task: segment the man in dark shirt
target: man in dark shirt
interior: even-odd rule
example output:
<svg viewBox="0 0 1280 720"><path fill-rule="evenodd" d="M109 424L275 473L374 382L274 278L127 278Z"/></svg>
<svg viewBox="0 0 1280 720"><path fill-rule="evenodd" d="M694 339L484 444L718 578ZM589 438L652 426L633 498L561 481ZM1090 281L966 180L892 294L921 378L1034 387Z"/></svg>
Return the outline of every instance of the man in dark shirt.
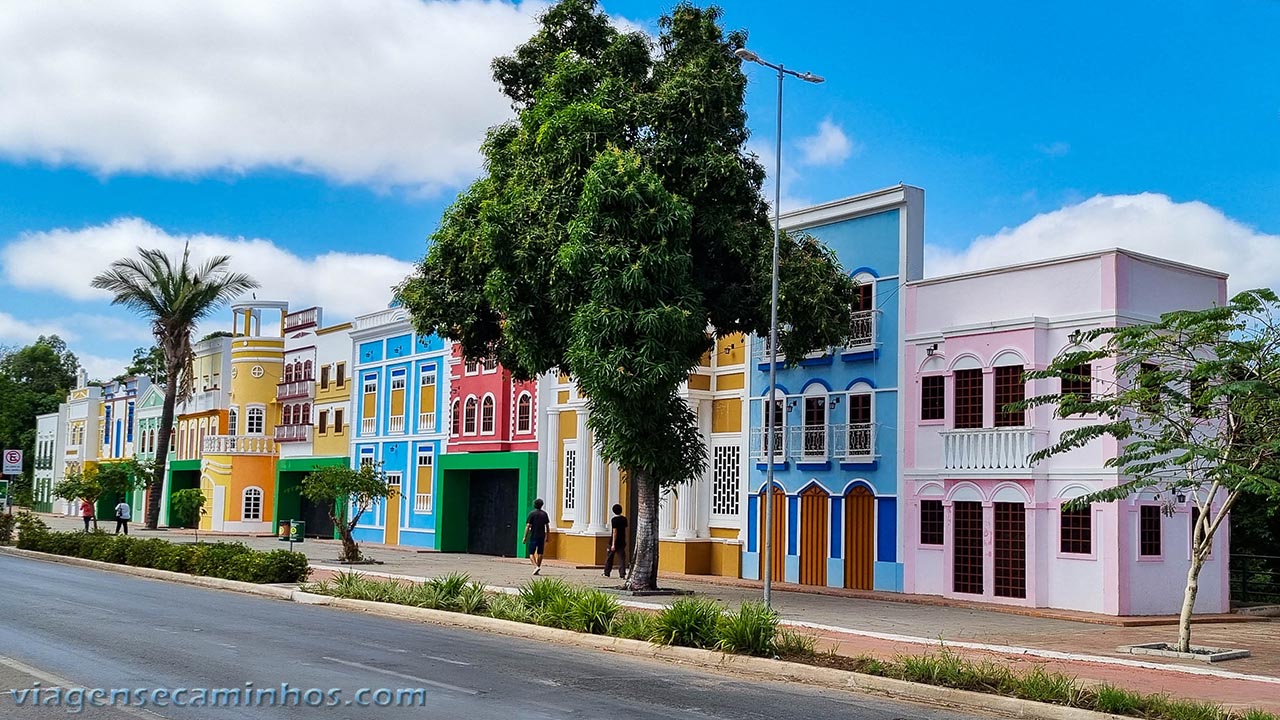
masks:
<svg viewBox="0 0 1280 720"><path fill-rule="evenodd" d="M620 553L621 557L619 569L621 579L626 579L627 557L627 538L628 520L622 513L622 506L615 503L612 507L613 516L611 520L611 536L603 576L609 577L613 567L614 560Z"/></svg>
<svg viewBox="0 0 1280 720"><path fill-rule="evenodd" d="M533 575L540 574L545 545L546 535L550 520L548 514L542 509L544 504L543 500L539 498L534 501L534 510L528 515L524 535L524 540L529 558L534 567Z"/></svg>

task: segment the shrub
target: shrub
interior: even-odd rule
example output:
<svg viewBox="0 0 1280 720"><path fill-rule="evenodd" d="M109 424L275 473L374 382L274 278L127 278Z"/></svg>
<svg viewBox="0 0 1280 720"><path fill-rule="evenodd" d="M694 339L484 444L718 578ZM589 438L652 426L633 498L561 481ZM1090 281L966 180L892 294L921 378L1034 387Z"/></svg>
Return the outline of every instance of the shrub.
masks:
<svg viewBox="0 0 1280 720"><path fill-rule="evenodd" d="M557 598L562 598L572 593L572 589L563 581L557 578L538 578L524 585L519 591L519 595L525 606L532 612L538 612Z"/></svg>
<svg viewBox="0 0 1280 720"><path fill-rule="evenodd" d="M158 568L160 561L170 543L157 538L135 540L131 543L125 553L124 562L131 566L139 567Z"/></svg>
<svg viewBox="0 0 1280 720"><path fill-rule="evenodd" d="M578 593L571 589L565 594L552 597L548 602L541 607L532 611L533 620L538 624L559 629L573 629L576 601Z"/></svg>
<svg viewBox="0 0 1280 720"><path fill-rule="evenodd" d="M621 610L614 618L610 630L610 634L621 638L650 641L654 633L653 622L653 615L642 611Z"/></svg>
<svg viewBox="0 0 1280 720"><path fill-rule="evenodd" d="M658 613L654 620L652 641L661 644L677 645L700 648L707 648L715 646L717 642L717 633L723 613L719 605L712 600L692 598L681 598Z"/></svg>
<svg viewBox="0 0 1280 720"><path fill-rule="evenodd" d="M195 560L200 550L199 546L171 544L167 542L167 546L157 555L155 568L174 572L187 573L192 572L195 565Z"/></svg>
<svg viewBox="0 0 1280 720"><path fill-rule="evenodd" d="M482 614L489 605L489 597L482 583L470 582L460 592L456 600L456 606L458 611L468 614Z"/></svg>
<svg viewBox="0 0 1280 720"><path fill-rule="evenodd" d="M722 652L745 654L759 656L772 656L775 652L775 638L778 628L778 614L761 603L748 602L742 604L736 612L723 614L718 630L718 640L715 647Z"/></svg>
<svg viewBox="0 0 1280 720"><path fill-rule="evenodd" d="M519 622L531 622L531 613L520 596L503 593L499 593L489 598L487 612L489 616L498 619Z"/></svg>
<svg viewBox="0 0 1280 720"><path fill-rule="evenodd" d="M221 578L228 578L235 568L243 572L243 566L239 563L234 563L234 558L253 552L251 549L241 543L213 543L198 545L200 549L194 561L193 573L200 575Z"/></svg>
<svg viewBox="0 0 1280 720"><path fill-rule="evenodd" d="M781 657L798 658L809 658L816 655L817 638L813 635L787 628L780 628L775 637L775 653Z"/></svg>
<svg viewBox="0 0 1280 720"><path fill-rule="evenodd" d="M0 545L9 545L13 540L14 533L17 523L17 516L9 513L0 512Z"/></svg>
<svg viewBox="0 0 1280 720"><path fill-rule="evenodd" d="M261 583L300 583L306 580L311 571L305 554L282 549L257 554L260 559Z"/></svg>
<svg viewBox="0 0 1280 720"><path fill-rule="evenodd" d="M38 550L48 540L49 528L39 517L29 512L24 512L17 516L16 524L18 532L18 547L24 549Z"/></svg>
<svg viewBox="0 0 1280 720"><path fill-rule="evenodd" d="M569 627L580 632L595 634L608 634L614 618L620 608L618 600L613 596L594 588L576 594L572 599L572 603L569 613Z"/></svg>

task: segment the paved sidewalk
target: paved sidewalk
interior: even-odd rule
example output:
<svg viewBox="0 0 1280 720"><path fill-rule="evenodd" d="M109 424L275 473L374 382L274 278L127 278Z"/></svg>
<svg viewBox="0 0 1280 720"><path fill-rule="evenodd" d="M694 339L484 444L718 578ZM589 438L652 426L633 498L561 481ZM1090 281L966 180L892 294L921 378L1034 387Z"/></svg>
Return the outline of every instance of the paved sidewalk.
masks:
<svg viewBox="0 0 1280 720"><path fill-rule="evenodd" d="M1280 622L1198 623L1194 631L1196 644L1223 647L1247 647L1254 657L1214 665L1116 653L1118 645L1176 640L1176 626L1124 627L1065 619L1012 614L976 607L942 606L795 591L779 584L773 594L773 605L785 621L814 625L821 650L835 644L841 654L856 655L865 653L883 657L922 652L940 641L961 654L1023 666L1036 665L1074 675L1086 681L1108 682L1148 692L1161 692L1280 711ZM381 564L354 566L353 570L417 577L463 572L491 586L517 587L532 577L528 562L517 559L420 551L365 544L362 549ZM760 590L748 581L712 582L700 577L667 575L661 580L664 587L689 591L733 605L760 598ZM619 588L621 581L602 577L599 570L549 562L542 574L604 589ZM313 565L337 566L338 542L309 540L293 548L306 554ZM201 534L201 539L237 541L259 549L277 549L288 546L274 538ZM190 531L134 531L134 535L191 541ZM77 519L43 516L56 530L78 527ZM646 597L634 600L666 605L673 597Z"/></svg>

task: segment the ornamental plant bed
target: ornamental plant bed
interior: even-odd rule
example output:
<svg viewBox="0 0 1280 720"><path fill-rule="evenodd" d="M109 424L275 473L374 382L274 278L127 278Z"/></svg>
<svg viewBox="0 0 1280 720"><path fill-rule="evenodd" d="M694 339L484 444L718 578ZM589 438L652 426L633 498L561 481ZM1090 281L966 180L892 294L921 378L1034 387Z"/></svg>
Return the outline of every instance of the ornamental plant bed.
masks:
<svg viewBox="0 0 1280 720"><path fill-rule="evenodd" d="M1213 648L1198 646L1191 646L1191 652L1179 652L1175 646L1163 642L1151 643L1121 646L1117 648L1117 652L1139 655L1144 655L1185 659L1192 659L1210 663L1250 657L1252 653L1246 649Z"/></svg>
<svg viewBox="0 0 1280 720"><path fill-rule="evenodd" d="M903 655L889 660L816 651L817 637L780 626L777 614L759 603L745 603L735 611L706 598L681 598L668 607L654 612L622 608L612 594L550 578L537 578L513 592L492 592L460 573L416 583L368 578L357 573L345 572L328 579L303 585L300 589L309 593L451 611L594 634L769 658L942 687L986 693L1149 720L1280 720L1276 715L1258 710L1227 709L1207 702L1174 698L1161 694L1144 694L1107 684L1087 685L1070 676L1035 668L1024 673L990 661L971 661L946 649L921 655Z"/></svg>

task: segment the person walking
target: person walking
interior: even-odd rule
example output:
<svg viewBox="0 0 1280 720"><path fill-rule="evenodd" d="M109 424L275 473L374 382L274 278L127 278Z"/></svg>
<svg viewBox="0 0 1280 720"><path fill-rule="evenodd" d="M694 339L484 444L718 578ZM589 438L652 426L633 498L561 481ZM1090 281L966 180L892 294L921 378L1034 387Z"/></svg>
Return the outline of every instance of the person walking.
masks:
<svg viewBox="0 0 1280 720"><path fill-rule="evenodd" d="M131 508L122 498L119 503L115 506L116 526L115 534L120 534L123 528L124 535L128 536L128 524L131 518Z"/></svg>
<svg viewBox="0 0 1280 720"><path fill-rule="evenodd" d="M546 536L550 521L548 514L543 510L544 502L539 498L534 500L534 509L527 517L524 539L528 556L534 568L533 575L540 575L545 546Z"/></svg>
<svg viewBox="0 0 1280 720"><path fill-rule="evenodd" d="M91 521L94 521L94 511L92 503L87 499L82 498L80 505L80 513L83 519L85 532L89 532Z"/></svg>
<svg viewBox="0 0 1280 720"><path fill-rule="evenodd" d="M625 580L627 567L627 538L628 520L622 513L622 506L615 503L612 507L613 516L611 520L611 536L603 574L604 578L610 576L615 558L620 555L619 576Z"/></svg>

